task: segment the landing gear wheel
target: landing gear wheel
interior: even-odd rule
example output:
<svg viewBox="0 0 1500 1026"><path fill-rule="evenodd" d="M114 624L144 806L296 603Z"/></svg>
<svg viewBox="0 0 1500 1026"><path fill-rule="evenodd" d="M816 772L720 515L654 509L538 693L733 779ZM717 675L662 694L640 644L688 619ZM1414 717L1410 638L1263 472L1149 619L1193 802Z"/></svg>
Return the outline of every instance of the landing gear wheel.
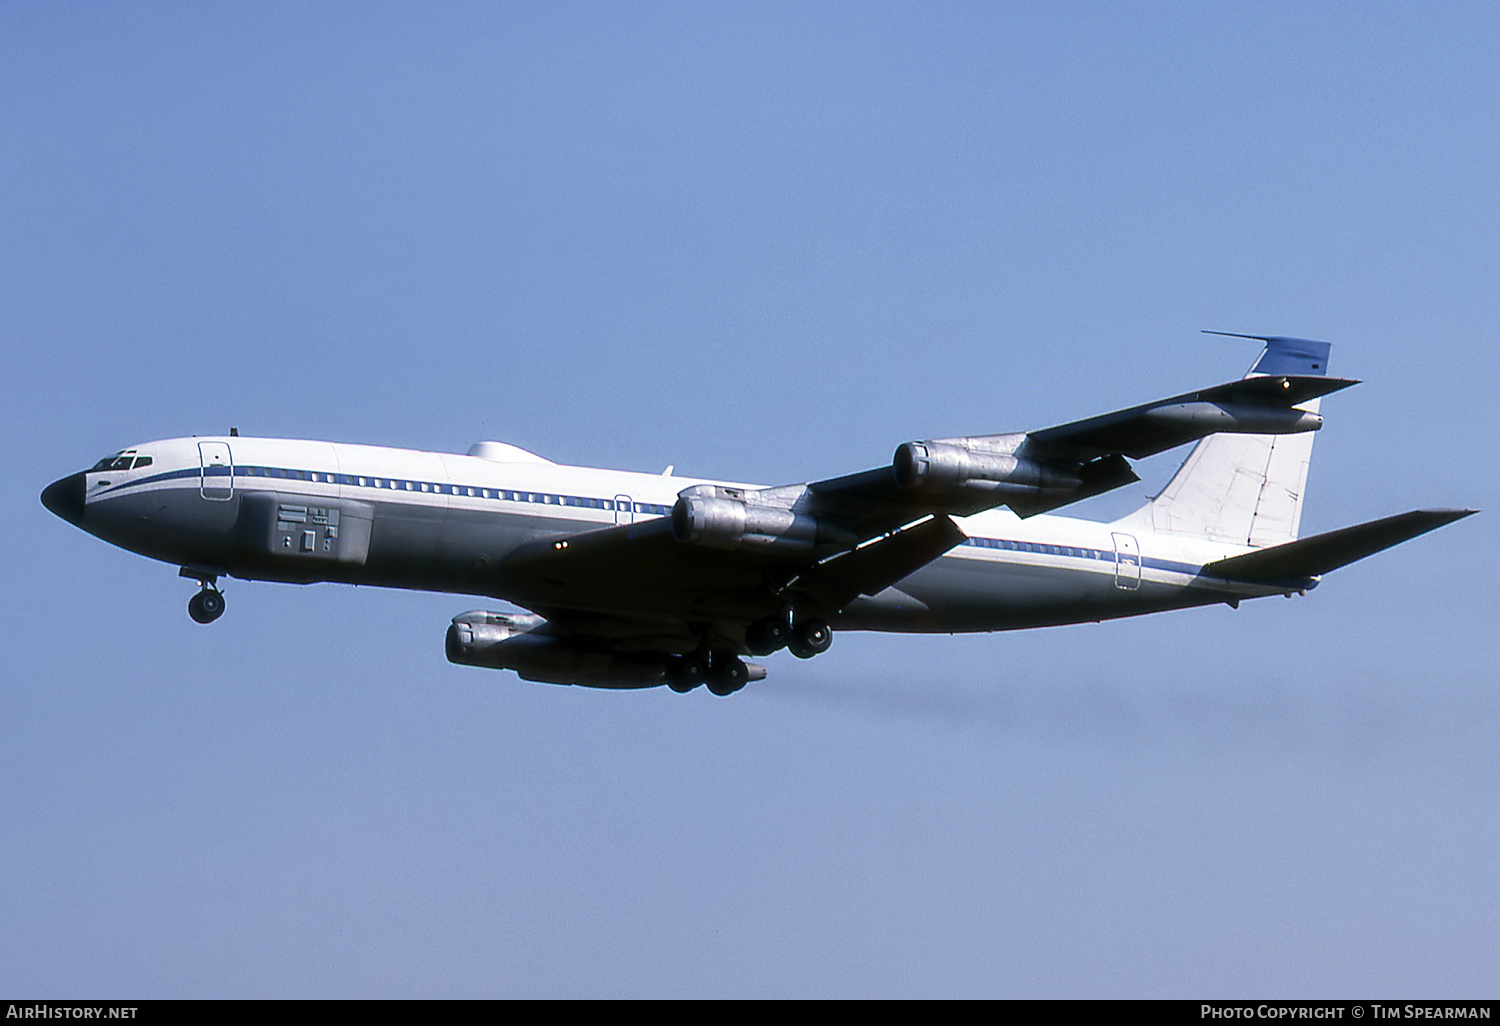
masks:
<svg viewBox="0 0 1500 1026"><path fill-rule="evenodd" d="M791 632L785 619L778 617L768 617L750 624L746 631L746 645L752 655L763 656L772 654L787 645L791 636Z"/></svg>
<svg viewBox="0 0 1500 1026"><path fill-rule="evenodd" d="M224 614L225 607L225 601L222 594L215 588L204 588L191 599L188 604L189 615L196 622L200 624L210 624Z"/></svg>
<svg viewBox="0 0 1500 1026"><path fill-rule="evenodd" d="M749 678L749 670L745 663L735 656L726 654L715 657L713 666L708 678L707 684L710 691L717 696L723 697L732 694L745 686Z"/></svg>
<svg viewBox="0 0 1500 1026"><path fill-rule="evenodd" d="M695 652L676 658L668 668L667 681L669 688L678 693L688 693L704 683L710 672L708 660L701 654Z"/></svg>
<svg viewBox="0 0 1500 1026"><path fill-rule="evenodd" d="M827 651L831 646L833 638L832 631L826 622L820 619L810 619L797 624L794 628L787 648L798 658L807 659Z"/></svg>

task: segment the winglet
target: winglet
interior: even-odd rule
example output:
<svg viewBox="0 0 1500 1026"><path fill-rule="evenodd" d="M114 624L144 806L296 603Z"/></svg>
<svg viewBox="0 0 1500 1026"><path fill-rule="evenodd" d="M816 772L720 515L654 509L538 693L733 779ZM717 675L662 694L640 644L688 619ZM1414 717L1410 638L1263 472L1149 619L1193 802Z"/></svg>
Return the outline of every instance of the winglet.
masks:
<svg viewBox="0 0 1500 1026"><path fill-rule="evenodd" d="M1331 343L1307 339L1279 336L1260 336L1209 330L1205 329L1203 333L1258 340L1266 343L1266 347L1250 370L1248 375L1326 375Z"/></svg>

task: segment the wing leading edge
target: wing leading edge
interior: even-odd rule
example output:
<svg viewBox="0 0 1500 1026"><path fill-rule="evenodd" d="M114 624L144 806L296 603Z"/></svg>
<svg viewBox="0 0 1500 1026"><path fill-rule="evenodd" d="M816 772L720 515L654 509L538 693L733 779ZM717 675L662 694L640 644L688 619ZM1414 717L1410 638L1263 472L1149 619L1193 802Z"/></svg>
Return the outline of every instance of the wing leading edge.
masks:
<svg viewBox="0 0 1500 1026"><path fill-rule="evenodd" d="M1005 504L1024 518L1079 501L1139 480L1127 460L1144 458L1219 433L1273 435L1317 431L1323 423L1317 411L1302 407L1314 400L1359 382L1316 373L1326 369L1330 343L1278 336L1255 336L1267 345L1245 378L1042 430L908 442L898 448L890 466L810 484L815 507L837 517L885 508L967 515Z"/></svg>

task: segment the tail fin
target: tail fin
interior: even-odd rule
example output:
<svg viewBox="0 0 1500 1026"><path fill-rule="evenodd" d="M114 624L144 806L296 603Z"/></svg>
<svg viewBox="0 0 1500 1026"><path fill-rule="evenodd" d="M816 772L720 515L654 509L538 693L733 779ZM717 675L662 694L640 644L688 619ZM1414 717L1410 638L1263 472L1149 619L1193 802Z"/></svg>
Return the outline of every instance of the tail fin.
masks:
<svg viewBox="0 0 1500 1026"><path fill-rule="evenodd" d="M1121 521L1148 530L1186 535L1253 547L1274 545L1297 539L1314 432L1278 435L1214 434L1198 442L1162 493ZM1267 346L1245 377L1280 375L1326 375L1330 343L1283 337L1239 336L1261 339ZM1317 413L1320 400L1314 399L1295 408Z"/></svg>

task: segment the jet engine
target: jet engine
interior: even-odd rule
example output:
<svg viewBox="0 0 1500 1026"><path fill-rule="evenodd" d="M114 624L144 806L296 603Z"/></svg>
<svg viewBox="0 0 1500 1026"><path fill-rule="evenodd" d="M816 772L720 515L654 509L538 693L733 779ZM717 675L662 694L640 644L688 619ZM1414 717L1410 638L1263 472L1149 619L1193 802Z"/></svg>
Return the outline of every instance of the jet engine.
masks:
<svg viewBox="0 0 1500 1026"><path fill-rule="evenodd" d="M1032 459L1006 454L975 451L965 446L941 442L907 442L896 449L892 464L893 475L898 485L911 490L930 490L941 493L954 493L967 490L986 491L1042 491L1063 494L1079 490L1083 484L1078 475Z"/></svg>
<svg viewBox="0 0 1500 1026"><path fill-rule="evenodd" d="M737 498L716 494L711 487L702 492L692 488L680 495L672 510L671 527L673 537L680 542L730 550L742 547L799 554L810 552L821 545L847 546L858 542L851 534L810 515L779 506L752 504Z"/></svg>
<svg viewBox="0 0 1500 1026"><path fill-rule="evenodd" d="M619 689L652 687L665 683L670 657L661 653L620 651L592 639L549 635L538 630L547 624L543 617L527 614L507 614L478 610L456 615L447 632L445 648L448 659L455 664L513 670L526 681Z"/></svg>

